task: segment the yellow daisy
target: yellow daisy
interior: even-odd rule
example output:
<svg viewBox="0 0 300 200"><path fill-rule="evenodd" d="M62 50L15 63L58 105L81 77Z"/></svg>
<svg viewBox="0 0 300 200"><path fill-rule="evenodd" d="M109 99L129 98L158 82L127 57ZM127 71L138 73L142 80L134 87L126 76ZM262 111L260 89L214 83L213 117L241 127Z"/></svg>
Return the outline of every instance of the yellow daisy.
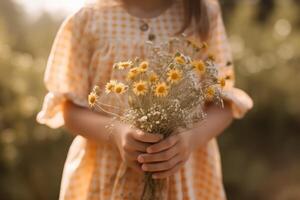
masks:
<svg viewBox="0 0 300 200"><path fill-rule="evenodd" d="M200 49L199 46L198 46L196 41L189 39L188 41L188 45L190 45L195 49L199 50Z"/></svg>
<svg viewBox="0 0 300 200"><path fill-rule="evenodd" d="M163 82L159 83L155 86L155 92L154 90L155 96L160 97L164 97L168 95L168 91L169 89L166 83Z"/></svg>
<svg viewBox="0 0 300 200"><path fill-rule="evenodd" d="M193 60L192 65L194 68L200 75L204 73L206 69L205 63L201 60L196 60L198 61L194 61Z"/></svg>
<svg viewBox="0 0 300 200"><path fill-rule="evenodd" d="M226 84L226 82L225 78L221 78L219 81L219 85L220 84L222 88L224 88Z"/></svg>
<svg viewBox="0 0 300 200"><path fill-rule="evenodd" d="M175 60L178 64L185 64L186 62L183 56L179 55L181 56L177 56L176 55Z"/></svg>
<svg viewBox="0 0 300 200"><path fill-rule="evenodd" d="M126 92L127 88L127 86L125 84L121 83L117 83L114 87L114 92L117 94L122 94Z"/></svg>
<svg viewBox="0 0 300 200"><path fill-rule="evenodd" d="M100 93L100 89L99 86L94 86L93 90L92 91L97 95L101 94Z"/></svg>
<svg viewBox="0 0 300 200"><path fill-rule="evenodd" d="M121 69L125 69L129 68L133 66L133 62L131 61L124 61L126 62L121 62L117 63L118 68Z"/></svg>
<svg viewBox="0 0 300 200"><path fill-rule="evenodd" d="M91 108L95 107L95 104L96 106L98 96L97 95L95 92L91 92L88 96L88 101L89 105Z"/></svg>
<svg viewBox="0 0 300 200"><path fill-rule="evenodd" d="M114 91L114 89L117 83L117 81L113 80L112 80L106 84L105 89L106 94L108 94Z"/></svg>
<svg viewBox="0 0 300 200"><path fill-rule="evenodd" d="M229 74L224 78L227 80L233 80L234 78L233 74Z"/></svg>
<svg viewBox="0 0 300 200"><path fill-rule="evenodd" d="M127 75L127 79L128 81L132 81L136 78L137 74L133 72L129 71Z"/></svg>
<svg viewBox="0 0 300 200"><path fill-rule="evenodd" d="M148 90L148 86L146 81L144 81L140 80L139 82L135 82L133 85L133 91L137 96L144 95L146 94Z"/></svg>
<svg viewBox="0 0 300 200"><path fill-rule="evenodd" d="M158 75L155 73L151 73L149 77L149 81L152 83L153 83L157 81L158 81Z"/></svg>
<svg viewBox="0 0 300 200"><path fill-rule="evenodd" d="M135 67L131 69L130 70L129 72L136 75L139 73L139 69L136 67Z"/></svg>
<svg viewBox="0 0 300 200"><path fill-rule="evenodd" d="M145 61L144 61L140 63L139 67L139 71L142 72L146 72L149 66L149 62Z"/></svg>
<svg viewBox="0 0 300 200"><path fill-rule="evenodd" d="M209 101L211 101L214 97L216 92L214 87L211 86L207 88L205 92L206 99Z"/></svg>
<svg viewBox="0 0 300 200"><path fill-rule="evenodd" d="M205 42L202 43L202 48L205 49L207 49L208 48L208 44Z"/></svg>
<svg viewBox="0 0 300 200"><path fill-rule="evenodd" d="M175 84L179 82L182 78L182 71L177 69L172 69L168 71L167 76L168 76L167 80L172 83L176 83Z"/></svg>
<svg viewBox="0 0 300 200"><path fill-rule="evenodd" d="M209 54L208 57L208 59L212 61L216 61L216 59L214 55L213 54Z"/></svg>

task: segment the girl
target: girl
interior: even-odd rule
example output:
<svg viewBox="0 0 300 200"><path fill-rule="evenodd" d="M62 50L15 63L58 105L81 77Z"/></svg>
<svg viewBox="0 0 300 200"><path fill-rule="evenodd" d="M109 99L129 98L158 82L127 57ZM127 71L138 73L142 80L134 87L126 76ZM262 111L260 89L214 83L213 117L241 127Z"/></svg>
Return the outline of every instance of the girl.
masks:
<svg viewBox="0 0 300 200"><path fill-rule="evenodd" d="M45 98L43 108L37 118L40 123L45 124L53 128L57 128L63 125L72 133L77 135L72 144L65 164L61 186L60 200L87 200L94 199L109 200L125 199L136 200L140 199L143 189L143 172L152 172L154 179L168 178L164 199L175 200L189 199L198 200L206 199L215 200L222 200L226 199L223 187L219 154L215 137L222 133L230 124L233 118L241 118L252 106L252 101L244 92L234 87L234 75L230 51L226 38L219 5L217 0L97 0L89 3L65 21L57 34L49 59L45 75L45 83L49 92ZM109 116L92 112L87 108L87 98L92 86L97 85L103 88L106 82L111 79L122 80L123 76L112 71L112 63L136 57L142 57L145 53L144 41L151 40L158 43L183 31L195 44L205 40L209 47L203 54L203 59L210 53L214 54L219 70L220 77L226 77L226 86L224 90L224 98L226 102L224 110L212 105L207 107L208 118L202 124L195 124L194 128L163 140L159 136L144 133L120 122L115 124L111 133L105 128L111 121ZM113 99L109 100L109 104L114 104Z"/></svg>

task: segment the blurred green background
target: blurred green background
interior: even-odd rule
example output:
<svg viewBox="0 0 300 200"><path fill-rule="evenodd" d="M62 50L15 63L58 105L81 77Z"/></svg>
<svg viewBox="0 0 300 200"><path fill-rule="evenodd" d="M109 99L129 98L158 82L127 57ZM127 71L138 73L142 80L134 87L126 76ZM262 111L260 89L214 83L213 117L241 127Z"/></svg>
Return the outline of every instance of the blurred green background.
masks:
<svg viewBox="0 0 300 200"><path fill-rule="evenodd" d="M237 76L237 85L247 91L254 99L255 107L243 120L235 122L219 139L223 166L225 186L229 200L300 200L300 88L300 0L222 0L223 12L234 56ZM64 162L72 137L62 129L58 130L52 130L36 123L35 118L41 107L42 101L46 91L42 81L47 57L56 32L64 16L45 12L37 15L29 15L25 12L23 7L10 0L0 0L0 7L0 182L0 200L52 200L58 198L60 180Z"/></svg>

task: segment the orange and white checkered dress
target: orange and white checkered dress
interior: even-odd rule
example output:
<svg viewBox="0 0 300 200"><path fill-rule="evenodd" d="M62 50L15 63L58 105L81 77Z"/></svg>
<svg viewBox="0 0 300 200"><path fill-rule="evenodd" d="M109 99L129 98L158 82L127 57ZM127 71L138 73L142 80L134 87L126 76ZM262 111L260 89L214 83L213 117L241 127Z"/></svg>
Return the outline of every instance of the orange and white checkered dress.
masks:
<svg viewBox="0 0 300 200"><path fill-rule="evenodd" d="M56 37L49 59L45 75L45 83L49 92L45 98L43 107L37 118L38 122L56 129L64 124L62 109L63 102L67 99L81 106L87 106L87 97L92 87L97 84L101 89L109 79L123 80L123 76L112 71L112 65L116 62L134 58L145 54L145 43L151 33L155 35L155 42L163 41L172 36L181 28L183 21L183 9L181 0L176 1L171 7L158 17L147 19L143 19L130 15L118 1L103 0L96 3L87 5L65 20ZM65 165L61 185L60 200L139 200L143 189L143 176L138 175L124 165L117 150L107 143L96 143L78 135L71 145ZM216 140L212 139L209 143L192 153L189 159L179 172L169 178L165 199L172 200L226 200L223 187L219 153ZM219 66L220 76L226 77L227 81L223 98L231 102L233 114L237 118L241 118L252 106L252 101L244 92L234 87L234 72L231 63L231 56L227 41L219 7L217 1L208 0L208 8L211 13L212 35L207 43L209 47L206 53L213 53ZM200 41L196 33L189 36L196 41ZM141 30L141 25L146 22L150 28Z"/></svg>

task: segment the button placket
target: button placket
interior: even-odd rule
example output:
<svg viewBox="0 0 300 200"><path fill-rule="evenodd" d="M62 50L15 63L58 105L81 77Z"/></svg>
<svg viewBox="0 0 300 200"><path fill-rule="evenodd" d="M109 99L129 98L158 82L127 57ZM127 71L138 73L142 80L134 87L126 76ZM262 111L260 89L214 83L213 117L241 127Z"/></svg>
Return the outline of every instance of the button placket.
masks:
<svg viewBox="0 0 300 200"><path fill-rule="evenodd" d="M146 32L144 33L148 34L148 38L147 39L151 41L154 41L156 39L156 35L151 31L151 26L150 28L149 22L145 21L146 20L141 20L140 30L143 32Z"/></svg>

